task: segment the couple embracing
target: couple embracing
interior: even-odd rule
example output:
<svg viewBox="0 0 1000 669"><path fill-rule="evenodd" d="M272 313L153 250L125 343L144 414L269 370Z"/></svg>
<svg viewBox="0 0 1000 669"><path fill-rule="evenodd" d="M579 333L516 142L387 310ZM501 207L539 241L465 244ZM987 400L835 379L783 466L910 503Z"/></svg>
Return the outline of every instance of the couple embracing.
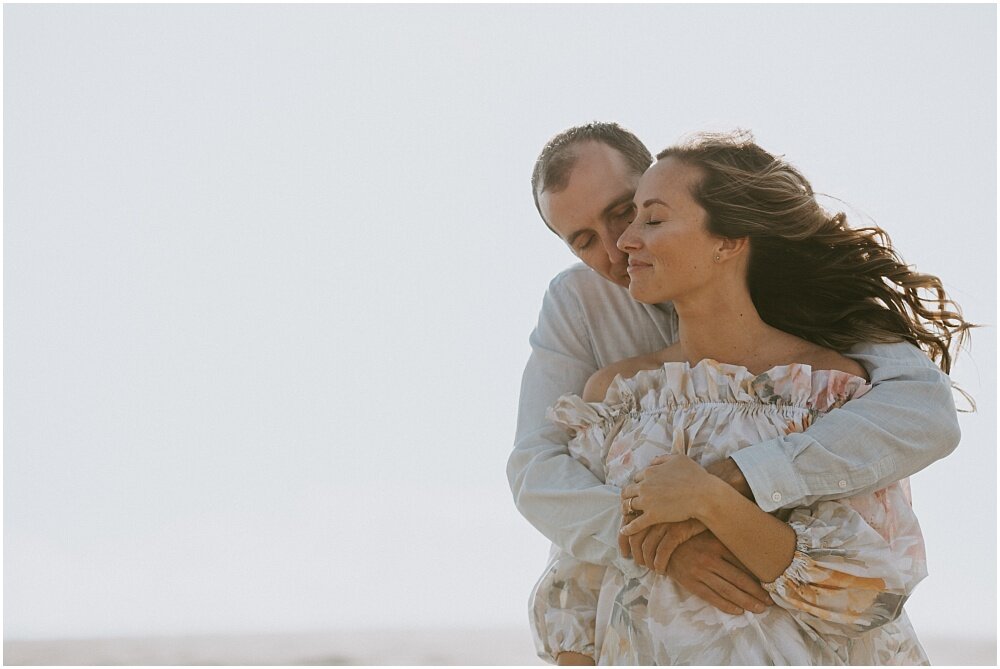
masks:
<svg viewBox="0 0 1000 669"><path fill-rule="evenodd" d="M824 211L805 177L793 165L759 147L748 134L703 135L653 156L633 134L613 123L592 123L561 132L543 148L532 175L533 196L542 220L583 261L555 277L545 295L521 389L516 441L507 472L518 510L554 543L550 559L530 598L531 623L540 656L558 664L725 664L868 665L928 663L902 606L926 572L923 544L905 478L954 450L960 437L948 374L954 350L970 328L935 276L917 273L902 263L881 229L850 227L844 214Z"/></svg>

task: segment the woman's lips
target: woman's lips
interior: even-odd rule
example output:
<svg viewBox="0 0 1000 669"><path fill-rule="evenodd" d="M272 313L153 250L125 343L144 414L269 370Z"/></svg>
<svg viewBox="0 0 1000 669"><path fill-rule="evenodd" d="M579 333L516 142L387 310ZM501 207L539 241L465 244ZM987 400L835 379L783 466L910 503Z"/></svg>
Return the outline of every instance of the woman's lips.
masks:
<svg viewBox="0 0 1000 669"><path fill-rule="evenodd" d="M631 274L638 271L651 268L652 266L651 264L639 262L630 262L626 270Z"/></svg>

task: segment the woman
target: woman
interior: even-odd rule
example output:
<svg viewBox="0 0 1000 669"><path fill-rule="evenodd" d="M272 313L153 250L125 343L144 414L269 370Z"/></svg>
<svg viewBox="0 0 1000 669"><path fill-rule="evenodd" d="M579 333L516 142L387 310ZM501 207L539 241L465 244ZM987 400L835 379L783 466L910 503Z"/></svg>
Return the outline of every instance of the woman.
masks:
<svg viewBox="0 0 1000 669"><path fill-rule="evenodd" d="M817 203L809 183L792 167L741 136L703 136L689 145L665 150L642 178L635 196L636 216L618 243L629 256L630 294L646 303L673 302L680 322L679 342L661 351L616 363L594 374L581 397L563 396L551 410L551 418L574 433L569 451L608 482L623 488L624 534L633 534L654 523L688 521L706 526L771 593L777 606L736 616L723 613L659 575L624 560L609 569L583 563L557 551L532 595L533 626L540 652L564 664L920 664L928 662L901 607L925 573L923 545L905 480L879 491L769 515L702 469L744 446L805 428L825 413L868 390L865 369L839 352L860 341L908 341L923 348L949 372L953 337L960 341L969 327L934 277L913 272L900 262L880 229L848 229L844 214L828 215ZM920 289L932 290L935 300L921 298Z"/></svg>

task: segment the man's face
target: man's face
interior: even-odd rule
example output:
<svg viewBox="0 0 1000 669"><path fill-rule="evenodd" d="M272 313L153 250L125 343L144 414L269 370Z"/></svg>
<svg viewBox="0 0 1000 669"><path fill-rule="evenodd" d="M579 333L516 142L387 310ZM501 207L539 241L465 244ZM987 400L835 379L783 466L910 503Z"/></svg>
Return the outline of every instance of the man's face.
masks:
<svg viewBox="0 0 1000 669"><path fill-rule="evenodd" d="M628 256L618 248L617 241L634 216L633 198L640 176L630 169L621 153L603 143L591 141L581 144L577 149L577 159L571 171L568 186L556 192L545 190L538 197L541 213L549 225L582 261L606 279L627 289L630 279L627 270Z"/></svg>

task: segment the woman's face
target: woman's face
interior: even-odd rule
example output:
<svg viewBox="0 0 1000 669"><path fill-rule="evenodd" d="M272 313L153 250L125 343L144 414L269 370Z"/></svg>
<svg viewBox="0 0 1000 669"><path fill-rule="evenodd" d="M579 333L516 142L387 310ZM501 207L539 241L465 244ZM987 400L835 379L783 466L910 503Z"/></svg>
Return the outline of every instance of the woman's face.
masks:
<svg viewBox="0 0 1000 669"><path fill-rule="evenodd" d="M707 212L693 199L692 190L702 176L699 169L669 157L652 165L641 178L635 195L636 217L618 240L618 247L628 254L629 291L633 298L648 304L677 300L691 295L709 283L714 276L715 257L722 238L707 232Z"/></svg>

